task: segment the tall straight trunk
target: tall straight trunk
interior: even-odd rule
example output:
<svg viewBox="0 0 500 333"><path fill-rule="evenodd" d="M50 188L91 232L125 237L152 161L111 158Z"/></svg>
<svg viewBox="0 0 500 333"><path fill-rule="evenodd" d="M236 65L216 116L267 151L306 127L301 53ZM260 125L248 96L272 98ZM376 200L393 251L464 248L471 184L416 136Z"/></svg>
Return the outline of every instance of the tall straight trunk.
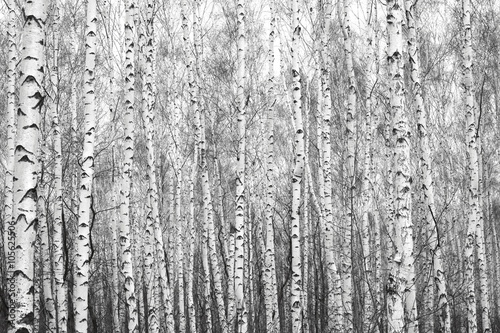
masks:
<svg viewBox="0 0 500 333"><path fill-rule="evenodd" d="M483 174L484 168L482 151L483 153L483 141L482 128L480 119L482 110L476 110L477 127L476 136L478 159L478 173L479 177L478 196L478 201L479 223L476 229L477 252L480 298L480 305L482 312L482 332L491 332L490 307L489 301L490 289L488 274L488 260L491 264L491 257L487 253L487 237L485 233L485 217L483 211L486 179ZM490 220L487 212L488 208L486 206L486 217Z"/></svg>
<svg viewBox="0 0 500 333"><path fill-rule="evenodd" d="M183 180L182 171L180 167L181 163L181 158L179 153L177 159L177 169L176 202L176 213L177 229L176 233L177 237L176 242L177 266L178 272L177 276L178 296L178 304L179 332L185 332L186 326L185 303L184 264L184 249L185 231L184 229L185 219L181 217L181 209L183 200L182 195Z"/></svg>
<svg viewBox="0 0 500 333"><path fill-rule="evenodd" d="M189 84L190 106L192 114L194 117L194 150L190 173L188 173L189 195L189 221L188 226L189 230L188 257L188 267L186 271L187 277L187 302L190 332L195 332L196 328L196 308L194 302L194 282L195 276L194 272L195 262L194 258L195 252L195 246L197 233L195 227L195 181L198 171L197 164L198 166L199 126L199 116L198 93L198 88L193 66L193 61L189 60L189 74ZM195 0L195 12L193 15L193 24L194 38L193 42L195 51L194 53L196 57L199 46L196 32L200 23L198 19L199 2ZM185 33L184 38L188 38ZM188 51L185 44L186 51Z"/></svg>
<svg viewBox="0 0 500 333"><path fill-rule="evenodd" d="M84 81L85 103L84 116L84 137L80 183L79 200L79 205L78 228L75 244L75 261L76 273L74 278L75 282L74 290L75 300L74 307L75 329L77 333L86 333L88 329L88 293L89 273L90 227L91 219L90 210L92 191L92 185L94 169L94 147L96 122L95 107L95 69L96 47L96 25L97 17L95 0L89 0L87 3L86 28L86 47Z"/></svg>
<svg viewBox="0 0 500 333"><path fill-rule="evenodd" d="M158 273L155 246L154 223L155 223L152 211L152 198L149 194L146 199L146 225L144 239L144 276L143 280L145 284L146 291L145 304L145 310L147 309L145 315L147 318L147 331L151 333L159 333L159 310L155 302L158 291Z"/></svg>
<svg viewBox="0 0 500 333"><path fill-rule="evenodd" d="M325 20L324 30L322 35L321 55L322 53L323 63L321 67L321 87L318 100L321 104L322 116L321 144L320 155L322 167L321 172L323 179L320 179L320 190L322 186L324 191L320 194L323 200L323 211L324 223L323 230L325 246L325 253L327 270L328 302L328 330L332 330L339 331L343 329L343 313L341 296L338 286L340 279L337 265L335 264L334 251L334 233L332 193L331 129L331 119L332 115L330 70L331 62L331 58L329 50L330 39L329 32L331 24L332 4L328 1L324 10Z"/></svg>
<svg viewBox="0 0 500 333"><path fill-rule="evenodd" d="M152 49L149 45L149 38L148 34L149 24L149 17L146 17L138 27L138 35L139 44L138 48L141 52L139 56L142 75L142 112L146 135L147 158L148 162L147 173L147 186L145 221L146 221L144 233L144 273L143 280L145 291L144 305L147 331L153 333L159 333L159 309L155 301L156 301L158 290L158 267L157 265L159 258L156 258L155 243L155 219L153 215L153 189L151 185L152 172L154 169L150 162L153 157L150 149L152 145L152 129L148 118L150 118L153 105L149 103L155 102L151 85L152 81ZM169 250L168 253L173 253Z"/></svg>
<svg viewBox="0 0 500 333"><path fill-rule="evenodd" d="M439 332L447 333L451 333L451 321L450 310L446 288L446 279L444 273L441 245L441 240L439 239L438 228L436 221L436 211L434 197L434 185L432 173L429 139L427 132L427 118L424 106L420 76L420 63L418 55L419 50L416 26L415 9L415 4L410 0L406 0L406 17L408 25L408 46L409 62L411 66L411 79L415 96L414 103L415 109L417 116L417 126L419 138L422 179L423 205L425 210L424 214L429 235L428 240L432 256L431 261L433 264L433 278L437 289L439 316L440 320L439 327ZM430 331L433 331L432 325Z"/></svg>
<svg viewBox="0 0 500 333"><path fill-rule="evenodd" d="M490 293L488 280L488 264L486 254L486 240L484 226L483 203L483 193L484 189L482 171L482 152L480 132L482 131L478 127L476 136L478 157L478 173L479 177L478 194L478 214L479 222L476 227L476 236L479 283L480 297L480 304L482 319L482 331L485 333L490 333L491 330L489 295ZM477 126L480 126L479 121Z"/></svg>
<svg viewBox="0 0 500 333"><path fill-rule="evenodd" d="M10 296L9 321L7 332L12 333L24 332L33 333L34 277L34 245L36 233L38 168L40 113L44 101L43 76L45 35L46 5L45 1L26 1L23 5L23 38L21 47L19 99L17 127L17 135L14 154L13 174L13 219L9 220L7 243L7 270L12 273L9 279L7 288ZM10 95L9 103L13 101Z"/></svg>
<svg viewBox="0 0 500 333"><path fill-rule="evenodd" d="M189 217L188 228L189 232L188 253L188 259L186 273L186 284L187 304L189 320L189 331L192 333L196 333L196 315L193 292L194 292L193 286L194 274L194 252L196 232L195 227L194 194L194 181L196 174L196 164L194 161L188 174L190 178L186 181L189 183Z"/></svg>
<svg viewBox="0 0 500 333"><path fill-rule="evenodd" d="M346 164L348 185L347 186L347 220L345 221L344 228L342 250L343 259L342 264L342 275L343 283L342 298L344 306L344 310L345 332L353 332L352 293L352 258L351 251L352 231L355 221L355 198L354 194L355 188L355 166L356 132L356 86L354 68L351 27L349 18L350 0L343 0L343 12L344 18L342 24L344 40L344 51L346 58L346 64L348 79L347 112L346 116L347 148Z"/></svg>
<svg viewBox="0 0 500 333"><path fill-rule="evenodd" d="M410 163L410 134L407 116L404 106L405 89L404 87L402 26L403 10L399 0L390 0L388 4L387 26L388 34L388 59L390 78L390 84L389 89L391 110L393 115L393 124L392 128L394 147L393 155L395 175L394 183L395 205L395 251L390 270L387 288L387 305L389 325L389 332L401 332L416 333L418 329L416 306L416 299L413 245L413 229L411 217L411 186Z"/></svg>
<svg viewBox="0 0 500 333"><path fill-rule="evenodd" d="M60 22L59 9L56 5L54 9L53 34L54 32L54 48L53 52L54 56L51 74L52 91L53 95L51 103L52 111L52 121L54 160L54 187L55 193L53 215L52 251L53 259L54 290L56 303L56 313L58 332L63 333L67 332L67 286L64 277L65 267L63 245L63 235L64 231L62 218L63 206L63 186L62 179L63 175L62 164L62 141L59 123L59 119L58 100L59 96L58 87L59 84L58 79L59 73L58 66L59 44L59 26Z"/></svg>
<svg viewBox="0 0 500 333"><path fill-rule="evenodd" d="M69 199L70 203L70 207L66 212L65 216L69 216L68 220L65 224L67 232L68 239L74 239L76 235L78 215L78 178L79 180L80 146L79 133L81 132L78 126L78 104L80 101L79 91L77 88L77 79L71 81L70 121L70 145L72 148L72 154L71 163L69 168L70 172L70 186L68 186L66 195ZM79 56L79 43L76 23L70 33L70 47L72 54L72 58L75 64ZM67 265L72 268L68 270L71 275L69 281L73 282L73 278L75 270L74 259L75 245L68 241L68 252L66 257L68 260ZM75 302L73 288L68 286L69 296L73 305ZM68 308L68 315L73 310ZM80 78L80 74L77 76Z"/></svg>
<svg viewBox="0 0 500 333"><path fill-rule="evenodd" d="M465 106L467 151L468 160L469 184L469 205L467 209L468 220L467 237L465 251L466 270L465 273L467 289L467 310L468 332L473 333L477 332L476 296L475 289L474 268L475 262L474 249L476 245L476 232L479 221L479 170L477 150L476 135L474 89L473 72L472 74L473 62L471 19L471 15L470 0L462 0L463 45L462 50L463 62L462 66L463 72L463 81Z"/></svg>
<svg viewBox="0 0 500 333"><path fill-rule="evenodd" d="M228 274L228 312L227 317L228 327L234 327L234 321L236 317L235 299L236 301L235 289L235 232L230 224L230 233L228 239L228 254L227 258L226 267Z"/></svg>
<svg viewBox="0 0 500 333"><path fill-rule="evenodd" d="M135 288L132 246L131 244L130 211L130 193L132 177L132 168L134 153L134 127L135 75L134 56L135 52L134 39L134 35L135 27L133 19L133 13L135 9L135 3L128 0L125 4L125 71L124 75L125 91L124 97L125 101L124 128L124 158L122 170L120 197L120 211L119 228L121 271L124 278L125 306L127 313L127 325L129 333L134 333L138 332L139 317L137 311L137 301Z"/></svg>
<svg viewBox="0 0 500 333"><path fill-rule="evenodd" d="M275 15L273 5L273 1L270 1L270 26L268 46L268 99L267 122L267 144L266 169L267 189L265 203L265 214L266 236L264 259L264 292L266 312L266 333L276 333L280 331L279 327L279 314L276 293L277 295L276 272L274 238L274 228L273 223L275 200L275 194L274 183L276 178L275 174L274 159L274 106L276 102L274 66L275 62Z"/></svg>
<svg viewBox="0 0 500 333"><path fill-rule="evenodd" d="M411 218L410 134L404 102L405 91L403 77L403 61L402 57L403 51L402 24L403 14L401 4L399 0L388 1L387 29L389 37L388 50L388 56L390 80L389 92L390 96L390 104L393 116L393 126L392 131L395 144L393 157L395 176L394 183L395 205L395 251L392 261L387 288L387 308L389 319L389 332L401 332L405 330L410 333L417 332L418 328L416 305L415 284L415 272L413 252L413 228Z"/></svg>
<svg viewBox="0 0 500 333"><path fill-rule="evenodd" d="M375 88L377 80L377 69L376 65L377 58L375 45L377 45L377 40L378 36L376 32L377 16L377 1L372 1L368 6L368 24L369 36L367 40L366 70L367 68L365 115L365 122L364 133L365 137L364 148L364 160L362 190L362 222L361 231L363 258L363 296L364 300L363 305L363 330L369 332L378 331L377 319L376 318L379 309L376 308L379 291L371 290L378 281L375 277L375 264L376 256L371 245L375 241L371 241L370 232L370 213L375 210L374 200L373 157L373 140L374 134L373 127L374 122L375 96L373 92ZM372 221L376 219L376 213L371 213ZM377 232L375 228L377 227L374 222L372 235Z"/></svg>
<svg viewBox="0 0 500 333"><path fill-rule="evenodd" d="M301 93L301 81L298 54L301 26L300 25L300 12L298 0L292 0L292 26L293 33L292 37L291 56L292 62L291 66L293 82L293 115L295 126L295 163L292 178L292 200L291 223L291 291L290 303L291 307L292 333L300 332L302 327L302 307L301 300L302 288L301 245L300 240L301 236L300 223L300 205L302 197L301 186L304 169L304 134L302 118Z"/></svg>
<svg viewBox="0 0 500 333"><path fill-rule="evenodd" d="M118 226L115 209L117 206L116 189L116 185L114 185L114 170L113 173L112 179L113 185L111 197L111 205L113 209L110 214L111 214L111 218L110 231L112 239L112 251L111 255L112 257L111 262L112 268L112 300L113 322L113 333L121 333L120 310L121 306L119 302L121 293L119 288L120 284L120 278L118 273L119 267L118 254L118 250L117 246L118 242ZM114 168L114 146L113 149L113 170Z"/></svg>
<svg viewBox="0 0 500 333"><path fill-rule="evenodd" d="M16 27L16 19L15 4L13 0L7 1L8 9L8 19L7 23L8 45L8 57L7 80L8 84L7 91L7 129L7 165L5 175L5 181L4 185L5 189L4 204L4 226L2 242L3 242L3 254L6 259L5 266L6 270L5 275L6 281L0 281L1 283L6 282L7 288L7 306L13 295L13 290L11 289L9 280L13 273L15 258L13 254L15 246L15 222L13 219L13 181L15 148L16 126L16 116L15 112L16 104L16 66L17 62Z"/></svg>
<svg viewBox="0 0 500 333"><path fill-rule="evenodd" d="M248 327L247 319L248 311L246 307L246 298L244 292L244 280L245 252L245 226L246 206L245 197L246 193L245 172L246 157L245 159L246 143L246 116L245 93L244 88L246 79L245 66L246 43L245 20L246 10L244 1L238 0L237 9L237 24L238 28L237 55L237 83L238 139L238 147L236 173L236 200L235 227L236 231L235 240L235 266L234 281L237 328L239 333L247 333Z"/></svg>
<svg viewBox="0 0 500 333"><path fill-rule="evenodd" d="M204 305L205 323L206 324L205 329L206 332L213 332L213 324L211 310L212 303L211 298L210 274L210 270L208 258L208 230L204 227L201 243L202 260L203 268L203 273L204 295L205 301Z"/></svg>
<svg viewBox="0 0 500 333"><path fill-rule="evenodd" d="M180 151L179 153L175 146L174 151L177 156L176 157L175 170L177 170L176 205L176 219L178 228L177 235L178 240L177 241L176 250L178 257L178 278L179 302L179 330L184 333L186 326L186 321L184 308L185 304L184 295L184 248L183 243L185 232L184 232L180 222L181 188L183 181ZM186 65L186 69L188 73L188 86L192 85L194 81L193 63L189 47L191 43L190 38L190 34L187 3L183 0L181 3L181 13L183 37L183 42L184 54ZM175 121L174 119L175 128L174 132L175 138L175 142L179 142L179 137L180 115L175 113ZM189 92L191 94L195 92L190 87ZM191 109L191 113L193 107L190 102L189 106ZM190 290L189 281L186 289ZM187 273L189 274L190 269L186 269ZM189 299L190 295L188 295L188 303ZM192 278L188 276L187 279Z"/></svg>
<svg viewBox="0 0 500 333"><path fill-rule="evenodd" d="M309 130L309 118L311 101L309 98L307 103L304 107L304 124L303 126L305 131L304 146L304 164L303 183L304 181L303 190L303 212L302 225L300 226L302 233L302 255L303 259L302 266L302 274L303 278L302 283L302 297L301 299L303 312L302 325L303 325L302 330L305 332L309 332L310 326L309 328L310 321L308 308L309 304L308 299L309 294L310 278L309 270L310 246L310 198L309 193L312 182L309 179L309 175L307 171L307 167L309 158L309 154L310 138L308 130Z"/></svg>

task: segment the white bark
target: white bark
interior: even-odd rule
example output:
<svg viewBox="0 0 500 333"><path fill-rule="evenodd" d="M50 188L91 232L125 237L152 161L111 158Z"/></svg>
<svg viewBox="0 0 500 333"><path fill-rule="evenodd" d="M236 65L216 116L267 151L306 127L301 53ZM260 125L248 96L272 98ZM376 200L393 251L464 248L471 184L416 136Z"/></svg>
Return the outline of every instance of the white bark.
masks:
<svg viewBox="0 0 500 333"><path fill-rule="evenodd" d="M355 167L356 133L356 84L355 80L352 41L351 30L349 16L350 4L350 0L343 0L343 12L344 18L342 24L344 39L344 50L346 58L346 65L348 77L348 85L347 108L346 120L347 138L347 148L346 165L348 179L347 192L347 220L344 226L343 242L342 249L343 253L342 268L343 289L342 294L344 309L345 332L353 332L352 293L352 257L351 252L352 230L355 220L355 198L354 194L355 188Z"/></svg>
<svg viewBox="0 0 500 333"><path fill-rule="evenodd" d="M38 172L39 136L40 112L44 99L44 90L42 86L43 76L44 56L46 9L46 1L26 1L23 6L24 17L23 28L23 39L21 45L19 100L17 127L17 135L14 154L13 199L13 219L9 221L7 243L7 270L13 274L9 279L7 288L10 296L9 320L8 333L19 332L33 333L33 307L34 269L33 264L36 221Z"/></svg>
<svg viewBox="0 0 500 333"><path fill-rule="evenodd" d="M388 34L388 58L390 77L390 104L393 116L393 126L392 131L395 144L394 149L394 162L395 176L394 183L395 205L395 251L392 261L387 288L387 304L389 332L403 332L414 333L418 331L416 304L415 278L413 248L413 229L411 217L410 143L410 134L404 102L405 91L403 77L403 48L402 31L403 11L400 0L390 0L388 4L387 26Z"/></svg>
<svg viewBox="0 0 500 333"><path fill-rule="evenodd" d="M270 24L268 54L268 99L267 122L267 143L266 170L267 188L265 204L265 214L266 236L264 259L264 274L265 288L264 292L266 311L266 332L271 333L279 332L279 314L276 294L277 293L274 239L274 229L273 222L275 202L275 194L274 183L276 179L274 161L274 106L276 102L275 89L274 67L275 59L275 14L270 0Z"/></svg>
<svg viewBox="0 0 500 333"><path fill-rule="evenodd" d="M375 48L378 36L376 32L377 16L377 2L372 2L368 7L368 23L369 35L367 41L367 53L366 58L367 64L366 95L367 93L365 108L366 109L364 135L365 135L364 152L364 161L362 191L362 204L363 208L362 219L362 227L361 231L364 266L364 290L363 329L369 332L378 331L377 318L378 309L376 307L379 297L378 292L374 287L378 281L375 277L375 256L379 253L372 253L371 239L370 235L370 214L374 222L377 218L376 214L369 213L375 211L374 199L373 160L372 156L374 132L373 130L374 122L374 108L376 104L373 92L377 81L376 74L376 65L378 49ZM373 226L373 234L377 233L375 222Z"/></svg>
<svg viewBox="0 0 500 333"><path fill-rule="evenodd" d="M291 268L292 272L291 279L291 296L290 300L291 306L292 325L291 329L292 333L300 332L302 327L302 306L301 302L302 286L301 247L300 240L301 236L300 223L300 205L302 197L301 186L304 170L304 134L302 118L301 95L301 80L298 55L298 49L301 31L299 1L292 0L292 27L293 33L292 37L291 56L292 62L291 66L293 82L293 115L295 126L295 164L292 179L292 201L291 224Z"/></svg>
<svg viewBox="0 0 500 333"><path fill-rule="evenodd" d="M238 148L236 178L236 208L235 227L236 231L235 240L235 266L234 281L237 328L239 333L246 333L248 329L247 316L246 299L244 291L245 240L245 219L246 213L245 190L245 166L246 160L245 156L246 144L246 116L245 93L244 88L246 79L245 66L246 43L245 20L246 10L244 1L238 0L237 9L238 43L237 81L238 137Z"/></svg>
<svg viewBox="0 0 500 333"><path fill-rule="evenodd" d="M195 222L194 199L194 179L196 175L196 163L193 163L191 172L189 172L190 179L188 180L189 184L189 224L188 222L189 237L188 250L189 248L187 268L186 275L187 284L186 289L190 332L196 332L196 317L193 290L194 268L194 251L196 232L194 224Z"/></svg>
<svg viewBox="0 0 500 333"><path fill-rule="evenodd" d="M482 320L482 332L487 333L491 333L490 309L489 298L490 293L488 279L488 264L486 256L486 247L483 210L483 184L482 169L481 140L478 133L475 140L478 141L477 152L478 150L478 173L479 177L478 196L478 214L479 222L476 228L476 232L477 254L479 279L480 301ZM476 130L479 134L480 129Z"/></svg>
<svg viewBox="0 0 500 333"><path fill-rule="evenodd" d="M133 12L135 7L135 3L131 1L125 4L125 71L125 101L124 128L124 159L123 163L120 196L120 210L119 231L121 271L124 278L125 301L128 319L127 326L130 333L134 333L138 332L138 324L137 301L135 289L132 248L131 244L130 225L130 192L132 177L132 167L134 152L134 108L135 92L134 88L135 80L134 57L134 34L135 28L133 18Z"/></svg>
<svg viewBox="0 0 500 333"><path fill-rule="evenodd" d="M75 244L76 249L75 254L75 265L76 269L75 276L74 296L75 300L74 306L75 326L76 333L86 333L88 326L87 318L88 316L88 294L89 272L90 229L91 217L90 210L92 191L92 185L94 169L94 147L96 120L95 111L95 69L96 47L96 25L97 17L95 0L89 0L87 4L86 27L86 50L84 80L85 103L84 116L84 137L81 172L79 198L79 206L78 229Z"/></svg>
<svg viewBox="0 0 500 333"><path fill-rule="evenodd" d="M323 231L325 246L325 254L328 277L327 281L328 289L328 326L327 331L338 331L342 330L343 324L343 313L341 296L338 286L340 278L334 255L334 235L332 191L331 130L331 119L332 115L330 74L331 58L329 47L330 40L329 35L333 7L331 2L327 2L324 11L325 18L324 19L325 24L321 40L321 57L323 60L320 71L320 88L318 94L318 113L322 114L321 127L321 133L318 127L318 135L321 135L320 154L320 166L319 170L320 180L320 195L322 199L322 207L324 222Z"/></svg>
<svg viewBox="0 0 500 333"><path fill-rule="evenodd" d="M212 322L211 307L212 303L211 298L210 273L210 270L208 258L208 230L205 228L203 231L201 246L202 255L203 271L204 296L205 300L205 307L204 311L206 323L206 327L205 328L206 332L212 332L213 328L212 327L213 323Z"/></svg>
<svg viewBox="0 0 500 333"><path fill-rule="evenodd" d="M6 128L7 132L7 157L5 177L4 216L5 221L3 225L3 241L6 270L5 274L7 289L7 306L13 296L13 291L10 287L10 279L13 272L15 257L13 253L15 245L15 227L16 223L13 219L13 181L15 148L16 126L16 116L15 112L16 104L16 72L17 56L16 33L17 35L15 4L13 0L7 1L8 9L7 33L8 35L8 58L7 79L8 83L7 94L7 124Z"/></svg>
<svg viewBox="0 0 500 333"><path fill-rule="evenodd" d="M475 291L474 266L475 262L474 253L474 248L476 245L476 230L479 223L479 199L478 195L479 187L479 177L476 134L474 94L474 86L472 68L473 64L471 20L470 0L462 0L462 18L464 43L462 49L463 63L462 67L463 71L463 78L466 124L466 132L469 179L469 196L468 219L467 237L465 251L466 270L465 274L467 289L467 310L468 332L473 333L477 332L476 296Z"/></svg>

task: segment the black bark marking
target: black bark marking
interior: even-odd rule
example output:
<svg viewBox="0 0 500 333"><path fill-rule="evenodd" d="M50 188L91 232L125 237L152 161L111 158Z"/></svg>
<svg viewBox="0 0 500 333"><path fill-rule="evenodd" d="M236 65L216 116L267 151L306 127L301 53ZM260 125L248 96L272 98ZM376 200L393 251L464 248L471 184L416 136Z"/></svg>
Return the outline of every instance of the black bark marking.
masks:
<svg viewBox="0 0 500 333"><path fill-rule="evenodd" d="M34 123L30 124L32 125L24 126L23 129L27 129L31 128L38 129L38 125Z"/></svg>
<svg viewBox="0 0 500 333"><path fill-rule="evenodd" d="M24 201L27 198L32 200L36 202L37 200L37 192L36 188L32 188L28 190L21 199L20 202Z"/></svg>
<svg viewBox="0 0 500 333"><path fill-rule="evenodd" d="M23 155L19 160L19 162L25 162L33 164L35 164L34 161L31 160L28 156L29 155Z"/></svg>
<svg viewBox="0 0 500 333"><path fill-rule="evenodd" d="M34 76L32 75L27 75L24 80L21 84L22 85L34 82L36 82L36 80Z"/></svg>

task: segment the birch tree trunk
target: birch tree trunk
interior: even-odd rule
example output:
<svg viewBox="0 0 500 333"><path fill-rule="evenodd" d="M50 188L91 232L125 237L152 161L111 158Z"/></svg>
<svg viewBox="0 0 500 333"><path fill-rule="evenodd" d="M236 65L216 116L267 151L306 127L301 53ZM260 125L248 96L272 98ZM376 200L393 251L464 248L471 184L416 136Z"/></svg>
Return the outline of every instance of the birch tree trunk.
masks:
<svg viewBox="0 0 500 333"><path fill-rule="evenodd" d="M204 291L205 305L204 312L206 324L205 328L206 332L213 332L213 326L211 308L212 304L211 299L210 274L210 270L208 258L208 230L204 227L203 234L201 244L202 260L203 268L203 277Z"/></svg>
<svg viewBox="0 0 500 333"><path fill-rule="evenodd" d="M237 315L237 329L238 333L247 333L248 327L247 319L248 315L248 310L246 307L246 298L244 292L244 276L245 254L245 221L246 211L245 192L246 188L245 177L245 168L246 160L245 156L246 146L246 116L245 93L244 88L246 79L245 66L246 43L245 32L246 10L244 1L238 0L237 9L237 15L238 37L237 46L238 50L237 55L237 86L238 134L238 145L236 179L236 209L235 226L236 230L235 241L235 268L234 278L235 300Z"/></svg>
<svg viewBox="0 0 500 333"><path fill-rule="evenodd" d="M187 302L189 321L189 331L194 333L196 330L196 317L194 299L193 293L194 267L194 255L195 239L196 233L194 224L195 222L194 199L194 179L196 175L196 163L193 162L190 172L189 173L190 177L189 182L189 221L188 225L190 236L189 243L188 264L187 273L186 271L187 279L187 284L186 288L187 298ZM195 156L197 155L195 151ZM196 160L196 156L194 159Z"/></svg>
<svg viewBox="0 0 500 333"><path fill-rule="evenodd" d="M451 333L451 320L446 285L445 271L443 266L441 244L439 237L437 222L435 218L436 211L434 199L434 183L432 173L432 169L429 142L429 138L427 132L427 120L422 93L422 89L420 77L420 61L418 55L419 48L416 28L415 7L415 3L410 0L406 0L406 17L408 25L408 47L409 61L411 68L411 79L415 96L414 103L417 116L417 127L418 131L421 155L420 156L422 172L422 190L424 198L425 219L429 235L428 240L432 257L434 282L437 288L439 316L440 320L439 331L446 333Z"/></svg>
<svg viewBox="0 0 500 333"><path fill-rule="evenodd" d="M7 242L7 270L12 273L8 282L8 293L11 297L9 304L9 324L7 332L12 333L33 333L34 279L34 244L36 235L38 168L40 113L44 101L43 76L43 67L45 63L44 49L45 39L46 2L42 1L25 1L23 5L23 39L21 45L19 100L17 127L17 135L14 154L13 174L13 217L9 222ZM14 101L13 97L9 92L8 104ZM9 56L13 57L13 52L9 52Z"/></svg>
<svg viewBox="0 0 500 333"><path fill-rule="evenodd" d="M473 65L472 37L471 24L471 9L469 0L462 0L463 48L462 46L463 65L462 63L466 126L466 132L469 180L469 205L467 210L468 220L467 237L466 242L465 253L466 269L465 274L467 289L467 310L468 332L473 333L477 332L476 296L475 291L474 266L475 262L474 251L476 244L476 230L479 223L479 198L478 194L479 188L479 169L477 152L476 133L474 95L474 85L472 69Z"/></svg>
<svg viewBox="0 0 500 333"><path fill-rule="evenodd" d="M389 332L401 332L416 333L418 329L416 306L414 261L413 252L413 229L411 217L411 186L410 163L410 134L406 112L404 106L405 88L404 88L402 23L403 19L403 10L399 0L392 0L387 2L388 10L387 18L388 42L388 58L390 77L390 104L393 116L393 126L392 131L395 144L393 157L395 173L394 185L395 203L395 251L390 270L387 288L387 304Z"/></svg>
<svg viewBox="0 0 500 333"><path fill-rule="evenodd" d="M266 238L264 260L265 299L266 311L266 333L276 333L280 331L278 306L276 294L277 294L275 257L273 220L275 203L275 194L274 183L276 179L275 173L274 160L274 107L276 102L274 66L275 62L275 15L273 5L273 1L270 1L269 9L270 17L270 26L268 46L268 92L267 125L267 142L266 171L267 187L265 209Z"/></svg>
<svg viewBox="0 0 500 333"><path fill-rule="evenodd" d="M477 254L480 291L480 306L482 313L482 332L487 333L491 333L490 309L489 298L490 290L489 292L488 273L488 264L486 254L486 241L484 225L483 204L483 192L484 186L482 172L482 152L480 132L480 124L478 119L478 128L476 131L476 137L478 157L478 176L479 180L478 189L478 211L479 223L476 227Z"/></svg>
<svg viewBox="0 0 500 333"><path fill-rule="evenodd" d="M15 257L14 253L16 232L15 231L16 222L13 219L13 178L15 158L16 118L15 107L16 109L16 79L17 51L16 41L17 37L15 4L13 0L7 1L8 11L7 32L8 36L8 57L7 80L8 84L7 91L7 108L6 112L7 116L7 165L5 175L4 218L5 218L3 234L3 252L6 259L5 266L6 270L5 274L7 289L7 307L13 295L13 290L9 281L12 276L15 263Z"/></svg>
<svg viewBox="0 0 500 333"><path fill-rule="evenodd" d="M190 332L195 332L196 328L196 308L194 302L194 285L195 245L197 233L195 227L195 180L197 175L199 137L199 117L198 94L198 87L193 67L193 61L186 53L186 59L188 59L189 69L188 69L190 104L191 111L194 116L194 151L191 168L188 174L189 192L189 221L188 225L190 237L189 240L189 246L187 276L187 297ZM197 57L199 45L196 31L199 31L198 11L199 2L195 0L195 12L193 15L193 28L194 36L193 40L195 57ZM184 39L188 37L186 32ZM186 15L187 9L183 11ZM185 51L188 51L186 44Z"/></svg>
<svg viewBox="0 0 500 333"><path fill-rule="evenodd" d="M342 293L342 298L344 309L345 332L353 332L352 293L352 256L351 251L352 243L352 231L355 221L355 199L354 195L355 187L355 173L356 127L356 84L355 80L352 41L351 30L349 16L350 4L350 0L343 0L343 11L344 19L342 23L344 42L344 51L346 58L346 64L348 76L348 85L347 108L346 122L347 138L347 154L346 158L348 182L347 191L347 220L344 226L342 250L343 254L342 271L343 288Z"/></svg>
<svg viewBox="0 0 500 333"><path fill-rule="evenodd" d="M291 315L292 325L291 329L292 333L297 333L301 331L302 325L302 315L301 296L302 292L301 251L300 236L301 238L300 221L300 205L302 197L301 190L301 186L304 168L304 134L302 118L301 95L301 80L298 55L298 49L301 29L300 22L299 0L292 0L292 27L293 33L292 37L291 54L292 63L291 66L293 81L293 116L295 124L295 164L292 179L292 201L291 224L291 268L292 272L291 281Z"/></svg>
<svg viewBox="0 0 500 333"><path fill-rule="evenodd" d="M378 24L377 19L377 2L373 1L368 6L368 23L369 35L367 42L366 68L367 72L366 86L365 125L364 161L362 189L362 207L363 205L361 236L362 238L363 262L364 271L363 276L364 282L363 289L364 293L363 312L363 330L369 332L378 331L377 318L378 309L376 307L379 291L374 288L378 281L375 277L375 257L377 254L371 246L372 241L370 235L370 212L375 211L374 198L373 160L372 156L374 131L374 111L376 103L374 93L377 80L377 58L375 45L377 45L377 36L375 26ZM377 231L377 225L374 223L372 230L374 235ZM376 214L371 214L373 220L377 219Z"/></svg>
<svg viewBox="0 0 500 333"><path fill-rule="evenodd" d="M332 194L331 130L331 119L332 115L330 79L331 56L329 50L329 42L330 44L329 32L331 24L331 18L333 7L329 0L325 5L324 13L325 17L324 19L325 23L322 37L321 56L323 59L323 63L321 67L321 86L320 88L318 102L322 110L321 142L320 157L321 161L320 176L323 175L323 179L320 178L320 193L323 203L324 231L325 253L328 276L327 282L328 294L328 326L327 331L341 331L343 328L343 316L341 294L338 285L340 278L334 255L334 234Z"/></svg>
<svg viewBox="0 0 500 333"><path fill-rule="evenodd" d="M74 309L75 327L76 333L87 333L88 327L87 316L88 318L88 290L89 274L90 226L91 220L90 207L92 198L92 185L94 169L94 147L96 120L95 111L95 69L96 47L96 24L97 18L95 0L89 0L87 4L86 31L86 50L84 80L85 103L84 118L84 128L85 134L83 146L79 199L78 233L75 243L75 264L76 268L74 292L75 298Z"/></svg>
<svg viewBox="0 0 500 333"><path fill-rule="evenodd" d="M132 168L134 153L134 127L135 75L134 56L135 52L134 39L134 35L135 27L133 19L133 13L136 4L132 1L126 1L125 6L125 67L124 80L125 86L124 97L125 101L124 128L124 158L122 170L121 188L120 195L120 212L119 229L121 272L124 278L125 306L128 320L127 325L129 333L134 333L138 332L139 317L137 311L137 301L135 289L132 248L131 244L130 225L130 192L132 176Z"/></svg>

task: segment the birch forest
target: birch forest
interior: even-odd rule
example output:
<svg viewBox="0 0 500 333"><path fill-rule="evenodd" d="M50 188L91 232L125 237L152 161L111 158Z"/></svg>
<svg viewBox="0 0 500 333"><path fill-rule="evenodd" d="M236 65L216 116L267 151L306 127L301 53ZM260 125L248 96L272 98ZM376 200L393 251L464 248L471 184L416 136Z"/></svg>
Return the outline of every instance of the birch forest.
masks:
<svg viewBox="0 0 500 333"><path fill-rule="evenodd" d="M2 0L0 8L0 333L500 333L500 2L492 0Z"/></svg>

